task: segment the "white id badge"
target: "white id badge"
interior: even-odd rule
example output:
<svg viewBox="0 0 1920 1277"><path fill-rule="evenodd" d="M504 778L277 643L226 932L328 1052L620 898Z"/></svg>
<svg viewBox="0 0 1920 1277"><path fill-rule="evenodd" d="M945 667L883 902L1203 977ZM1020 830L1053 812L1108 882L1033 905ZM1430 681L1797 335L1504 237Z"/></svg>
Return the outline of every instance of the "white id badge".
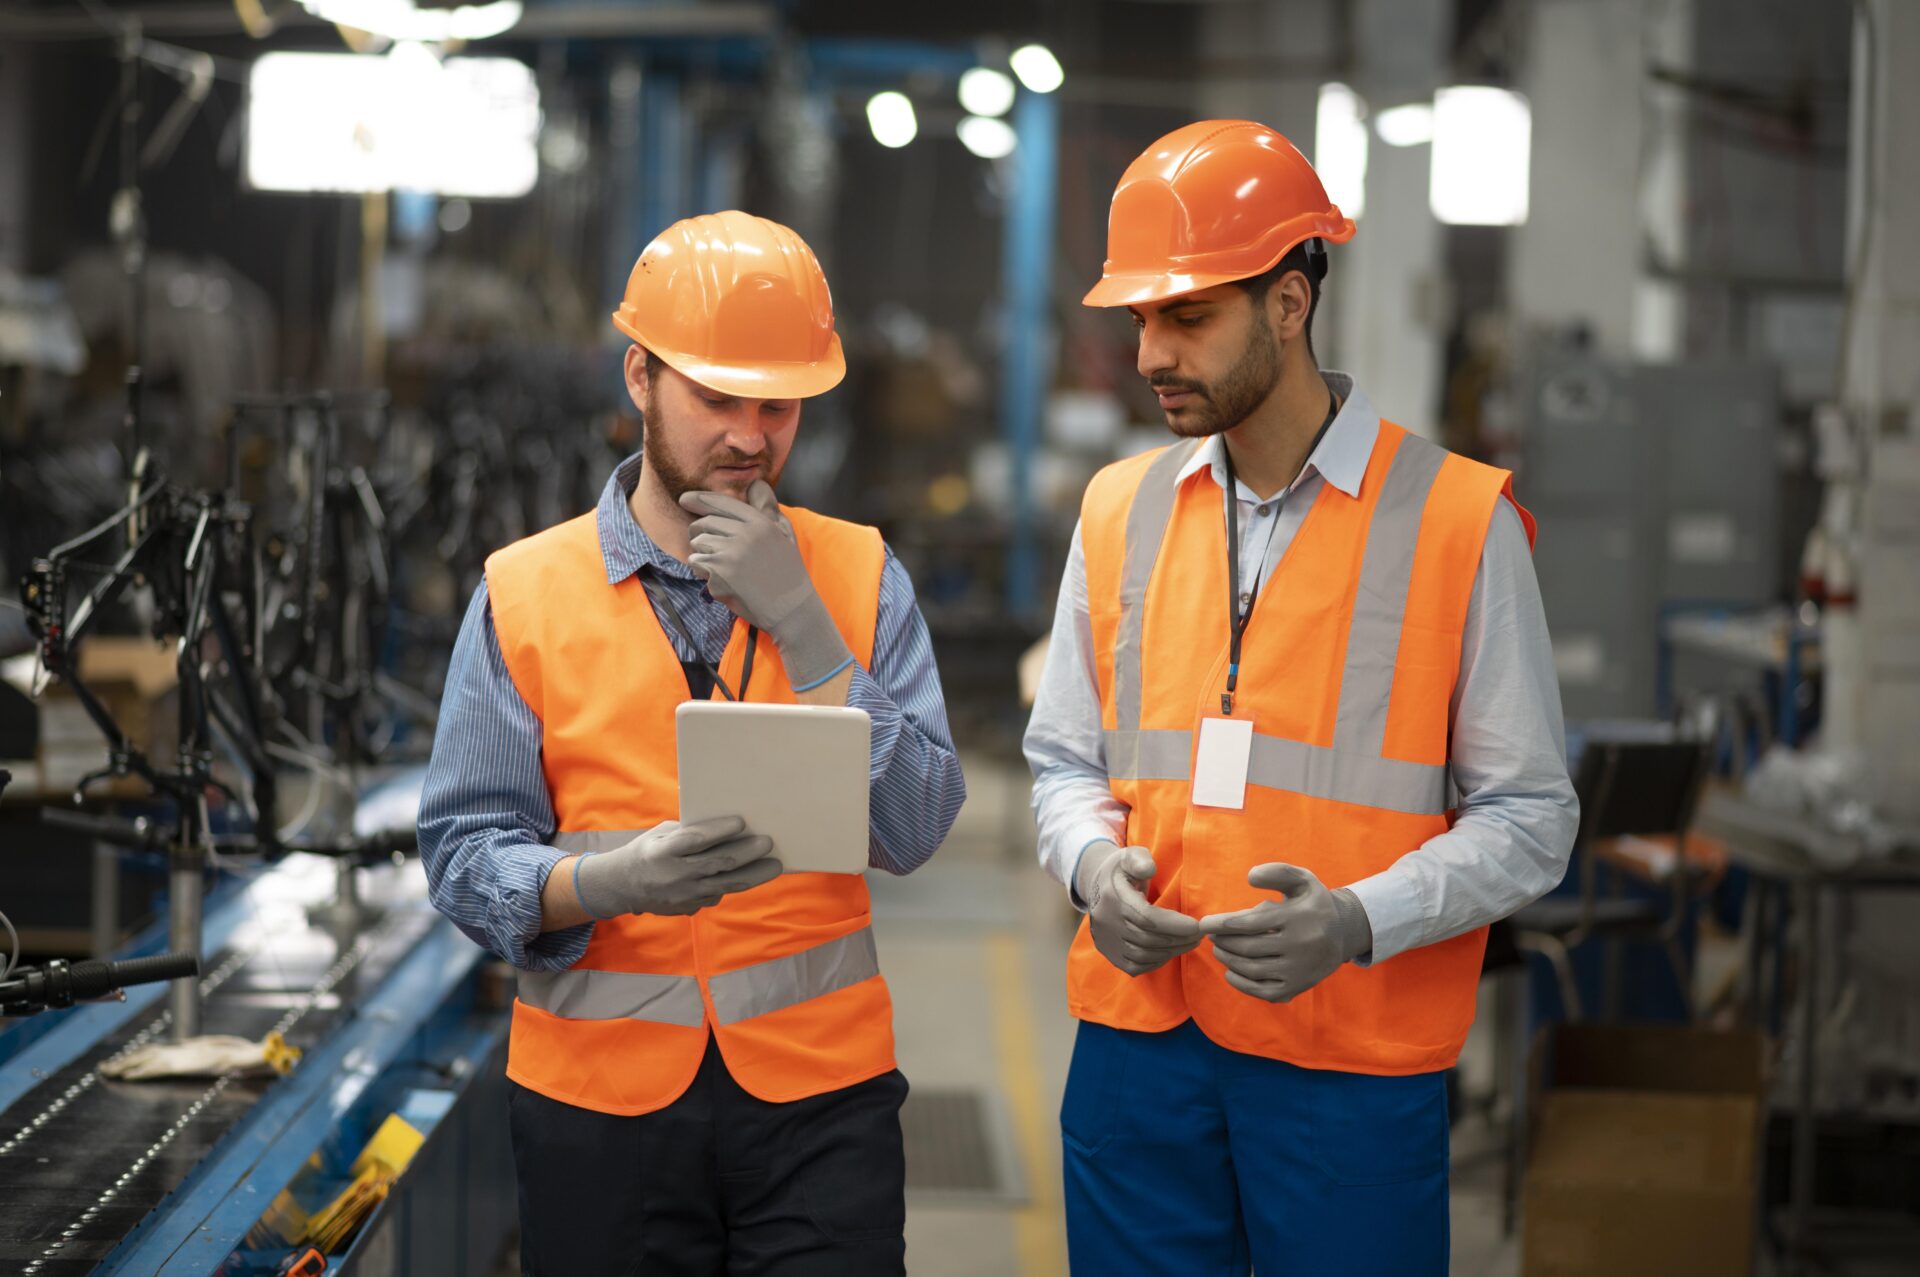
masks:
<svg viewBox="0 0 1920 1277"><path fill-rule="evenodd" d="M1253 726L1251 719L1209 717L1202 720L1199 742L1195 760L1191 802L1196 806L1238 810L1244 807L1244 793L1248 774Z"/></svg>

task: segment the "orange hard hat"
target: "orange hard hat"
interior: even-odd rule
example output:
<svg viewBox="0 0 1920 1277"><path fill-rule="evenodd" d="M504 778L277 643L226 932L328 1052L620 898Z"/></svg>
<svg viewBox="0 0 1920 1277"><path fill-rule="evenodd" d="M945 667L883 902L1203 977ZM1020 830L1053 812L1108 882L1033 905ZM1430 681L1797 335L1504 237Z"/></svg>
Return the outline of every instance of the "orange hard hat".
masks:
<svg viewBox="0 0 1920 1277"><path fill-rule="evenodd" d="M1330 201L1314 169L1283 134L1250 121L1210 120L1187 125L1159 139L1128 166L1116 189L1110 211L1108 253L1101 280L1083 299L1088 306L1128 306L1159 300L1262 274L1277 264L1290 249L1312 237L1343 244L1355 234L1355 224Z"/></svg>
<svg viewBox="0 0 1920 1277"><path fill-rule="evenodd" d="M688 378L719 392L753 398L801 398L822 394L844 379L845 363L841 342L834 330L830 290L814 253L794 231L775 222L736 210L684 219L667 228L644 249L631 272L622 303L612 316L614 327Z"/></svg>

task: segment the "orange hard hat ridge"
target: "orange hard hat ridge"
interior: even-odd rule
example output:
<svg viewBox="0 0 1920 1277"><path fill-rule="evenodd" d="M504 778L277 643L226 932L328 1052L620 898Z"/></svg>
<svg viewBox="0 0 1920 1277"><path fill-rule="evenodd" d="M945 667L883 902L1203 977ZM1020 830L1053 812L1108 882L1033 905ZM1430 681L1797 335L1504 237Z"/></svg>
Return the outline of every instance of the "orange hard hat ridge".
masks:
<svg viewBox="0 0 1920 1277"><path fill-rule="evenodd" d="M1356 226L1329 199L1317 174L1301 153L1278 131L1251 121L1211 120L1190 124L1159 139L1128 167L1115 190L1110 211L1108 254L1101 281L1083 298L1088 306L1126 306L1155 301L1262 274L1279 262L1291 248L1313 237L1340 244L1352 238Z"/></svg>
<svg viewBox="0 0 1920 1277"><path fill-rule="evenodd" d="M755 398L801 398L822 394L844 379L845 363L840 339L834 330L831 297L825 276L813 252L795 232L780 224L738 210L686 218L667 228L644 249L632 270L622 304L611 316L616 328L688 378L719 392Z"/></svg>

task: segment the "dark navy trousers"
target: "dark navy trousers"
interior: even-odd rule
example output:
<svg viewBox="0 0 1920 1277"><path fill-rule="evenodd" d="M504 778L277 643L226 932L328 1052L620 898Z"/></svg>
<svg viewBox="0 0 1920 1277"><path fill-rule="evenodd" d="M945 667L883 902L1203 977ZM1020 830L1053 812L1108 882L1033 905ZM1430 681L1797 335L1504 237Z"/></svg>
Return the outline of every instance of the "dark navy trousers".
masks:
<svg viewBox="0 0 1920 1277"><path fill-rule="evenodd" d="M1084 1277L1293 1277L1445 1277L1449 1264L1448 1119L1443 1072L1391 1078L1309 1069L1221 1048L1190 1021L1162 1033L1139 1033L1080 1023L1062 1109L1066 1216L1072 1273Z"/></svg>

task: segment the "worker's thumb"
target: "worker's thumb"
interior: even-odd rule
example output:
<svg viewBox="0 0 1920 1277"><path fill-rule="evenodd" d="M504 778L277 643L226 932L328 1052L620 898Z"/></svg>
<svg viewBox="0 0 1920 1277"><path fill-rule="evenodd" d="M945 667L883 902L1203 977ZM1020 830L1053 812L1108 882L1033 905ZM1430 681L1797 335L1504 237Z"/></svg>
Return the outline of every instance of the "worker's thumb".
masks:
<svg viewBox="0 0 1920 1277"><path fill-rule="evenodd" d="M1290 864L1277 862L1255 866L1248 874L1248 883L1256 888L1284 893L1289 898L1303 896L1320 886L1319 880L1309 871Z"/></svg>
<svg viewBox="0 0 1920 1277"><path fill-rule="evenodd" d="M764 479L758 479L748 488L747 497L750 505L764 513L775 513L778 508L778 502L773 487Z"/></svg>
<svg viewBox="0 0 1920 1277"><path fill-rule="evenodd" d="M1121 869L1128 877L1142 883L1151 881L1157 871L1157 866L1150 852L1145 847L1131 846L1122 851Z"/></svg>

